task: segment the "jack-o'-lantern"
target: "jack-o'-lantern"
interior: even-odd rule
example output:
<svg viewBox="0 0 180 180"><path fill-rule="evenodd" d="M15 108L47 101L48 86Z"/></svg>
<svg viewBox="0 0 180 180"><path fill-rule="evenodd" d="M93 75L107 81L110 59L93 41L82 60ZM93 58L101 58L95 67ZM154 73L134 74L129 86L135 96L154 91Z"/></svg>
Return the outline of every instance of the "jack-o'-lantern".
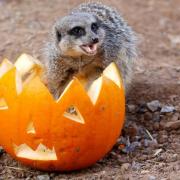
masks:
<svg viewBox="0 0 180 180"><path fill-rule="evenodd" d="M13 157L23 163L42 170L59 170L63 171L72 170L88 167L103 157L106 153L110 151L116 140L120 134L124 121L125 105L124 92L121 78L119 71L113 62L107 67L99 78L93 82L87 91L78 79L74 77L65 89L58 100L54 99L40 78L42 68L39 62L28 55L24 54L13 65L7 60L3 61L0 67L0 145Z"/></svg>

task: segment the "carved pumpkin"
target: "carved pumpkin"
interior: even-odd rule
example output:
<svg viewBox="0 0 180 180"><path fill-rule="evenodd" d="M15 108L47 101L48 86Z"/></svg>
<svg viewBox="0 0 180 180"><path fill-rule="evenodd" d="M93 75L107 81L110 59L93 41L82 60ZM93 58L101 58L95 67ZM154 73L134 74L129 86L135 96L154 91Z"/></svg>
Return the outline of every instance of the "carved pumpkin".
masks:
<svg viewBox="0 0 180 180"><path fill-rule="evenodd" d="M110 64L99 78L93 82L88 91L86 91L80 81L75 76L68 85L58 100L54 100L47 88L40 79L40 72L42 68L39 63L30 56L23 54L14 65L7 60L3 61L0 67L0 144L13 157L23 163L42 170L59 170L63 171L72 170L88 167L103 157L106 153L110 151L121 131L124 120L125 105L124 92L122 85L122 81L118 69L114 63ZM69 111L73 108L73 112Z"/></svg>

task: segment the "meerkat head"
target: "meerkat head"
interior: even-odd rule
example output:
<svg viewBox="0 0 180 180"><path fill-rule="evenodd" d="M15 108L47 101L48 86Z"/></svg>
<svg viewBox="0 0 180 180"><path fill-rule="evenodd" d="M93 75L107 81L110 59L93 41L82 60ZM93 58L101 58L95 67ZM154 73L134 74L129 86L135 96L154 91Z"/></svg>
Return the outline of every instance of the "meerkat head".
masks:
<svg viewBox="0 0 180 180"><path fill-rule="evenodd" d="M66 56L77 57L84 55L90 56L94 56L98 51L103 41L104 35L105 37L105 32L101 26L100 22L98 20L95 16L88 13L76 13L64 17L56 22L53 29L57 47L60 51L62 55Z"/></svg>

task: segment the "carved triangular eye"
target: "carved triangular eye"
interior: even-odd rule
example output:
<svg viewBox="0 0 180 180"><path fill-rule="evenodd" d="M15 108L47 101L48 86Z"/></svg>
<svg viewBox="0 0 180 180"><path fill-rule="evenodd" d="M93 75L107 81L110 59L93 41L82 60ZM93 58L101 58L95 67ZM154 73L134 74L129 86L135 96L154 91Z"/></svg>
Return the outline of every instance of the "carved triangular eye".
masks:
<svg viewBox="0 0 180 180"><path fill-rule="evenodd" d="M64 113L64 117L68 118L69 119L77 122L80 123L84 124L85 122L83 117L77 107L73 106L69 106L71 107L67 108L66 112Z"/></svg>
<svg viewBox="0 0 180 180"><path fill-rule="evenodd" d="M27 130L27 134L35 134L36 133L33 122L30 122L28 125Z"/></svg>
<svg viewBox="0 0 180 180"><path fill-rule="evenodd" d="M0 100L0 110L4 110L9 108L8 107L7 103L5 99L1 97Z"/></svg>

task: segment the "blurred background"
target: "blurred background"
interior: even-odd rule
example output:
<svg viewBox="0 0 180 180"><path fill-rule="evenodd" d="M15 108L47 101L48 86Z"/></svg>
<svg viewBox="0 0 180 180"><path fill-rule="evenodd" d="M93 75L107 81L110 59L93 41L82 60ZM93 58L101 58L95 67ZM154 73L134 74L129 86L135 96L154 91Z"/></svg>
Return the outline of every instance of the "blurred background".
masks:
<svg viewBox="0 0 180 180"><path fill-rule="evenodd" d="M140 108L149 101L157 100L164 104L173 105L176 109L176 121L180 119L180 33L180 0L102 0L101 2L116 8L120 12L137 34L139 39L139 48L140 54L138 60L138 67L134 77L132 89L128 97L127 102L132 105L130 112L129 119L139 120L139 114L133 114L132 108ZM13 61L22 53L28 53L40 59L42 58L41 51L51 29L52 25L57 18L65 15L75 6L86 1L82 0L0 0L0 59L6 57L12 61ZM107 172L108 177L115 173L118 163L114 165L110 164L116 169L113 170L102 163L97 169L88 171L91 173L100 173L100 176L104 177L106 173L103 176L103 171ZM153 131L154 126L154 122L145 121L155 116L162 117L159 113L146 113L144 110L143 119L141 124ZM174 147L176 152L180 150L180 142L179 131L173 135L165 131L166 135L166 143L172 138L171 142L178 145ZM180 166L177 160L177 164L167 165L164 170L160 169L155 171L162 175L163 173L167 175L172 172L172 167ZM156 124L156 135L163 134L164 132L161 128L160 119ZM154 172L155 165L151 162L147 168L150 172ZM9 165L12 165L11 161L5 157L1 161L4 165L8 165L6 161L10 161ZM166 146L171 148L169 151L165 151L165 156L171 152L172 148L170 143ZM81 178L91 177L87 171L85 177L83 174ZM172 155L178 153L172 151ZM138 170L134 174L134 178L137 174ZM178 177L176 172L174 177ZM163 116L164 120L167 116Z"/></svg>

